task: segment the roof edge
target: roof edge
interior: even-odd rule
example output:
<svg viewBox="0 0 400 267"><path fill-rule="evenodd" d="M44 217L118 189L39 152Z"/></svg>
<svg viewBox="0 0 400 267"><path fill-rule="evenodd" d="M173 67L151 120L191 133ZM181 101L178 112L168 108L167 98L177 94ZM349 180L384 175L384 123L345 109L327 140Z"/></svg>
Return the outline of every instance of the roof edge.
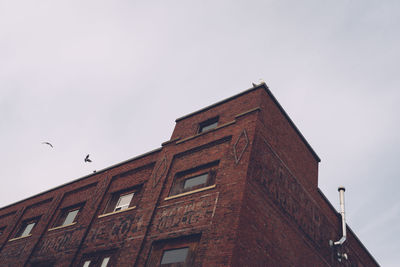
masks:
<svg viewBox="0 0 400 267"><path fill-rule="evenodd" d="M177 122L195 115L208 110L212 108L232 100L241 96L245 94L249 93L258 89L264 89L271 98L281 112L298 135L317 161L317 162L321 162L321 160L317 154L314 150L291 119L275 97L270 90L266 83L263 82L250 88L240 93L217 102L204 108L198 110L176 119L175 122Z"/></svg>
<svg viewBox="0 0 400 267"><path fill-rule="evenodd" d="M127 163L144 157L162 150L162 148L158 148L156 149L155 149L137 156L121 162L115 164L95 172L81 177L68 182L52 188L34 195L24 199L18 201L7 205L2 207L0 207L0 211L14 205L18 204L33 198L38 197L42 195L68 185L82 180L89 177L102 173L119 166Z"/></svg>
<svg viewBox="0 0 400 267"><path fill-rule="evenodd" d="M264 83L262 83L254 87L248 89L240 93L222 100L210 105L200 109L196 111L183 116L176 119L175 122L177 122L195 115L208 110L212 108L222 104L230 101L243 95L251 92L256 90L260 88L268 88L266 84Z"/></svg>
<svg viewBox="0 0 400 267"><path fill-rule="evenodd" d="M264 87L264 88L267 93L271 98L273 101L277 106L289 123L293 128L298 135L317 161L317 162L321 162L321 160L317 154L313 149L306 139L294 123L275 97L267 86Z"/></svg>

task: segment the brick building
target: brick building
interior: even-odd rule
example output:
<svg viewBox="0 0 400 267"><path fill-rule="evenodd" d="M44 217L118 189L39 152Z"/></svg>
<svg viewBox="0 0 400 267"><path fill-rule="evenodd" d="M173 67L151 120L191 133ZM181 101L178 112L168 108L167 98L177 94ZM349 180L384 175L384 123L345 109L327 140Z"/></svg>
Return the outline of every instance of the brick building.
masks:
<svg viewBox="0 0 400 267"><path fill-rule="evenodd" d="M261 84L239 94L178 119L170 140L165 142L157 149L0 209L0 266L218 266L379 266L348 226L347 240L342 245L330 246L328 240L338 240L342 236L341 217L324 196L317 186L319 158L271 93L265 84ZM347 254L347 259L337 256Z"/></svg>

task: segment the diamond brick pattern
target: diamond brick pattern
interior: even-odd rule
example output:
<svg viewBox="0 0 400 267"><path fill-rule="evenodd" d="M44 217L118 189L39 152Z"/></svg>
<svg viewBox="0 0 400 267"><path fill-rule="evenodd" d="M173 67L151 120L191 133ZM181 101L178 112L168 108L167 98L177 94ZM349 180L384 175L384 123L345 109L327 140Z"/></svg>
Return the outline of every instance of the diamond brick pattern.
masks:
<svg viewBox="0 0 400 267"><path fill-rule="evenodd" d="M233 147L234 154L235 158L235 163L238 164L241 159L243 154L248 146L249 142L249 141L246 130L244 129L239 136Z"/></svg>

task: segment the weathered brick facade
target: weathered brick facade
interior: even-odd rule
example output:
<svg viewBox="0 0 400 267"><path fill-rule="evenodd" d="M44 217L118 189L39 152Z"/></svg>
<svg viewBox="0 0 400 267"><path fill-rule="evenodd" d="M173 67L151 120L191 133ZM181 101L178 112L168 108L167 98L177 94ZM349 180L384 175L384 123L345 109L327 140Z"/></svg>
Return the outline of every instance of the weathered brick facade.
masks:
<svg viewBox="0 0 400 267"><path fill-rule="evenodd" d="M99 266L108 262L108 266L161 266L200 266L377 266L377 263L349 228L346 242L342 246L331 247L328 240L338 240L341 236L341 223L339 215L319 190L317 186L319 158L288 117L264 83L242 93L176 120L176 125L171 138L158 149L0 209L0 266ZM62 224L72 210L79 210L72 223ZM338 262L337 253L346 253L349 259ZM181 253L185 263L172 263L180 257L173 253Z"/></svg>

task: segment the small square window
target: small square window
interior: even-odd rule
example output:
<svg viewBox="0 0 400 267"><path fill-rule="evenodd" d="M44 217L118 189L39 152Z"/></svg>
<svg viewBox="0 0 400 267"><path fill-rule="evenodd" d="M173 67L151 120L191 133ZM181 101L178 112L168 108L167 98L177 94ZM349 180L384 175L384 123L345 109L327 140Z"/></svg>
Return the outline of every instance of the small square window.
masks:
<svg viewBox="0 0 400 267"><path fill-rule="evenodd" d="M39 219L31 219L23 222L20 227L15 236L15 238L21 237L25 237L31 235L31 233L36 224L38 220Z"/></svg>
<svg viewBox="0 0 400 267"><path fill-rule="evenodd" d="M203 122L199 124L199 128L198 133L202 133L213 129L217 127L218 126L218 122L219 118L217 117L210 119Z"/></svg>
<svg viewBox="0 0 400 267"><path fill-rule="evenodd" d="M199 166L189 170L177 173L174 180L169 196L173 196L179 194L191 191L205 187L210 186L215 184L216 170L218 164L218 161Z"/></svg>

